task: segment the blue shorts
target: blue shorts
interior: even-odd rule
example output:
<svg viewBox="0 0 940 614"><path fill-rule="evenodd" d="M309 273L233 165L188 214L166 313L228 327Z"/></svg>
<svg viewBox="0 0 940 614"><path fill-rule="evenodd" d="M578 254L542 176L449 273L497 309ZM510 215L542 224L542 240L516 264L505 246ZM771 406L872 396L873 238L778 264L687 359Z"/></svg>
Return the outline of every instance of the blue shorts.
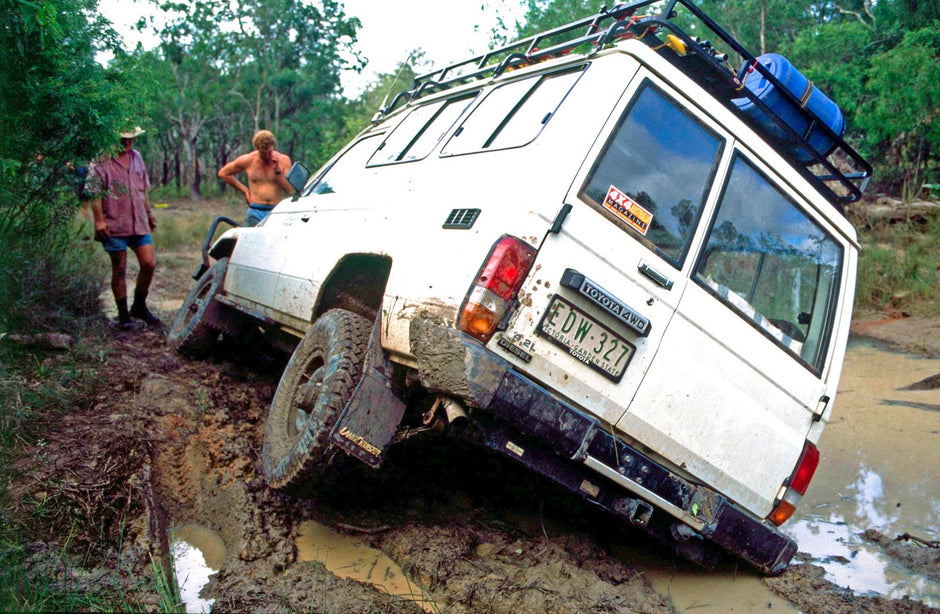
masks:
<svg viewBox="0 0 940 614"><path fill-rule="evenodd" d="M255 226L263 220L270 212L274 207L274 205L268 205L253 203L247 209L244 226L249 227Z"/></svg>
<svg viewBox="0 0 940 614"><path fill-rule="evenodd" d="M136 235L120 237L111 236L103 241L103 246L106 252L123 252L129 247L133 249L153 244L152 236L149 233L145 235Z"/></svg>

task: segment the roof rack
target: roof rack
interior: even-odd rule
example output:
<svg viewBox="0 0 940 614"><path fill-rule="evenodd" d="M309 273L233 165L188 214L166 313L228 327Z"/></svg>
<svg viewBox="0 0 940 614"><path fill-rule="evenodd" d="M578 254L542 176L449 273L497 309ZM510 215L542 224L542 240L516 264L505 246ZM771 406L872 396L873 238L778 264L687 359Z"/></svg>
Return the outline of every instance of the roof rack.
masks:
<svg viewBox="0 0 940 614"><path fill-rule="evenodd" d="M859 201L873 171L870 164L822 119L808 108L763 65L735 39L689 0L634 0L556 28L522 39L468 59L416 77L411 89L398 94L391 103L379 110L378 118L425 96L471 82L496 77L505 72L571 54L591 55L615 43L632 38L641 40L696 81L727 107L735 112L760 133L843 214L843 204ZM792 104L790 110L800 113L807 126L804 132L798 132L744 84L755 70ZM729 66L728 56L709 41L687 34L694 26L684 28L677 23L678 4L690 13L693 19L683 16L683 23L701 23L726 48L741 58L741 68L736 70ZM771 132L752 116L742 112L732 100L746 98L779 129ZM810 142L810 136L817 140L821 134L833 145L829 152L819 152ZM639 9L663 3L659 13L639 14Z"/></svg>

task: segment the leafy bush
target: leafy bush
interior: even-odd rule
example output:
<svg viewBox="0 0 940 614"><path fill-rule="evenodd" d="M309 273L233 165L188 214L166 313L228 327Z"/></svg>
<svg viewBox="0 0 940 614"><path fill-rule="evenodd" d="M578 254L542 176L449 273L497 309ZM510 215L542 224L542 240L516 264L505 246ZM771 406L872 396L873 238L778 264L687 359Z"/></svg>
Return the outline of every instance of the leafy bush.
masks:
<svg viewBox="0 0 940 614"><path fill-rule="evenodd" d="M921 225L903 223L891 224L883 222L869 226L859 225L862 247L859 257L859 268L856 295L856 305L857 309L878 310L891 309L923 316L940 315L940 213L925 217Z"/></svg>
<svg viewBox="0 0 940 614"><path fill-rule="evenodd" d="M132 125L136 101L134 75L119 75L100 66L94 59L98 49L114 49L116 42L113 30L95 13L96 0L8 0L0 4L0 55L6 59L0 65L0 147L0 268L0 330L69 329L69 318L85 316L95 311L101 276L75 229L73 219L78 208L72 165L80 165L108 150L122 126Z"/></svg>
<svg viewBox="0 0 940 614"><path fill-rule="evenodd" d="M0 298L4 307L0 311L0 329L8 332L73 330L75 319L87 318L100 312L99 298L106 275L106 263L99 246L81 235L73 224L49 228L41 243L28 236L0 236L0 270L4 271L0 284Z"/></svg>

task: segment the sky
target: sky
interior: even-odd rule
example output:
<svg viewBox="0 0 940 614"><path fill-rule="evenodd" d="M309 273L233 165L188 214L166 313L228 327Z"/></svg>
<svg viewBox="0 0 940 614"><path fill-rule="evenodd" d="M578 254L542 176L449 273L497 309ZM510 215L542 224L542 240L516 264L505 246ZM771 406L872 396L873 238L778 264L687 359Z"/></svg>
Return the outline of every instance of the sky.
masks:
<svg viewBox="0 0 940 614"><path fill-rule="evenodd" d="M399 63L407 60L411 51L418 48L425 50L425 59L432 62L431 66L417 68L419 74L468 57L486 50L499 13L509 25L522 17L521 1L477 0L345 0L346 15L358 17L362 24L358 37L358 47L363 58L369 62L361 74L345 71L342 80L345 95L354 99L377 74L393 72ZM154 36L143 36L132 27L143 15L152 15L158 12L147 0L99 0L99 11L113 23L116 29L124 38L126 48L133 49L139 40L146 48L152 48L158 42Z"/></svg>

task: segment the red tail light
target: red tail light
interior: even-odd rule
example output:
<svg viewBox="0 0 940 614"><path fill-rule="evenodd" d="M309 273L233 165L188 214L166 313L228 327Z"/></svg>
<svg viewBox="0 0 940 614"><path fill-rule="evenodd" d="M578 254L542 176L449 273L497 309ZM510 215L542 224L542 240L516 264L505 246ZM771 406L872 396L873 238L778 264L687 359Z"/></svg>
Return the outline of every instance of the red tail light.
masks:
<svg viewBox="0 0 940 614"><path fill-rule="evenodd" d="M490 339L505 316L528 273L534 259L535 249L528 244L514 237L504 235L494 245L480 270L461 307L458 328L485 342Z"/></svg>
<svg viewBox="0 0 940 614"><path fill-rule="evenodd" d="M815 445L807 441L804 446L803 451L787 485L782 488L782 496L768 518L774 524L778 526L790 518L795 511L796 505L805 493L808 486L819 464L820 454Z"/></svg>
<svg viewBox="0 0 940 614"><path fill-rule="evenodd" d="M790 483L790 487L801 495L804 495L808 486L814 475L819 463L820 458L820 454L817 448L811 442L806 442L803 452L795 470L792 479Z"/></svg>

